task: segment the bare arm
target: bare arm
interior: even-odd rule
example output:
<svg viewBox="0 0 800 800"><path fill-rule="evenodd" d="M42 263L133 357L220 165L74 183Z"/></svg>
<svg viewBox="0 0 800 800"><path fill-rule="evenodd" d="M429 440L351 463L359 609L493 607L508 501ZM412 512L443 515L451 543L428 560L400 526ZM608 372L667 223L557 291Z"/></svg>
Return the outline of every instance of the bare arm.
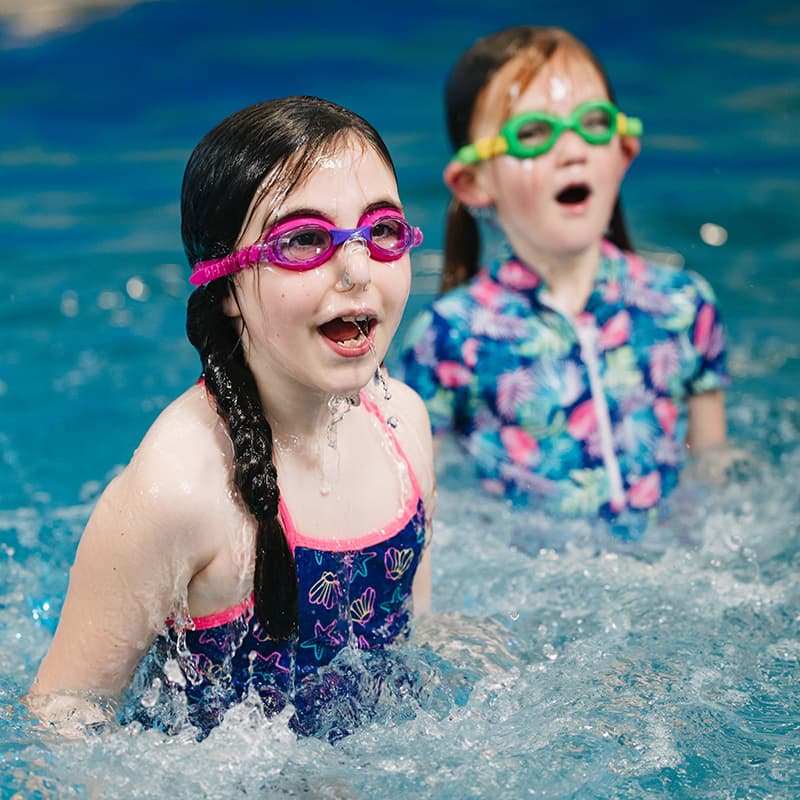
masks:
<svg viewBox="0 0 800 800"><path fill-rule="evenodd" d="M753 457L748 451L730 444L727 438L727 429L725 417L724 394L722 390L718 390L691 397L688 402L689 418L689 432L687 438L691 459L684 474L686 479L725 483L730 477L732 467L748 468L756 465Z"/></svg>
<svg viewBox="0 0 800 800"><path fill-rule="evenodd" d="M199 521L207 488L189 468L198 461L198 448L175 447L176 440L198 441L203 436L185 437L187 426L176 426L174 413L169 424L153 427L129 466L105 489L83 533L70 574L69 586L56 633L26 700L31 708L42 720L58 723L77 712L82 721L95 721L97 710L89 699L95 696L116 697L127 685L137 665L169 617L186 604L188 583L213 555L213 542L203 535Z"/></svg>
<svg viewBox="0 0 800 800"><path fill-rule="evenodd" d="M87 691L115 695L127 684L136 665L163 625L175 600L177 571L172 561L159 547L159 532L149 519L136 517L145 511L129 503L130 490L124 475L110 485L101 498L83 534L70 575L69 587L53 643L41 665L31 693L38 694L67 691Z"/></svg>
<svg viewBox="0 0 800 800"><path fill-rule="evenodd" d="M432 563L430 547L426 546L412 584L413 607L415 615L430 613L431 607L432 583Z"/></svg>
<svg viewBox="0 0 800 800"><path fill-rule="evenodd" d="M687 444L691 452L724 444L727 438L727 432L724 393L721 389L701 394L690 396L688 400L688 427Z"/></svg>

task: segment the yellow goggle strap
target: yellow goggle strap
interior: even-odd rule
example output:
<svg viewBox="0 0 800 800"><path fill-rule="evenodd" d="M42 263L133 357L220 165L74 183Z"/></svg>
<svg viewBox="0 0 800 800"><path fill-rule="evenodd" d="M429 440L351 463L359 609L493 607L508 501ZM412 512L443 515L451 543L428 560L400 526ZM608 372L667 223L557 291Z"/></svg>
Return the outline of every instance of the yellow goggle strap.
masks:
<svg viewBox="0 0 800 800"><path fill-rule="evenodd" d="M504 136L496 136L482 138L471 144L466 145L458 150L454 157L455 160L467 165L471 165L504 154L508 151L508 143Z"/></svg>
<svg viewBox="0 0 800 800"><path fill-rule="evenodd" d="M632 136L639 137L642 135L643 127L640 119L633 117L629 117L622 112L617 112L617 132L622 136Z"/></svg>

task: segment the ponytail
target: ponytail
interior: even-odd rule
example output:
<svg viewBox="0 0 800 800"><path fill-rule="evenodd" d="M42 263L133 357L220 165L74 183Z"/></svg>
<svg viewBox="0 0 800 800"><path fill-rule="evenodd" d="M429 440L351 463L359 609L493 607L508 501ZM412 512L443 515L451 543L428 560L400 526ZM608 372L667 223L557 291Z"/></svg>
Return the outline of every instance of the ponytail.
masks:
<svg viewBox="0 0 800 800"><path fill-rule="evenodd" d="M477 222L461 202L453 196L449 203L446 222L444 266L439 291L443 293L469 281L478 272L480 251L480 234Z"/></svg>
<svg viewBox="0 0 800 800"><path fill-rule="evenodd" d="M244 505L256 521L254 585L254 606L258 620L267 635L276 640L289 639L296 630L298 595L295 561L278 516L279 491L274 463L272 430L263 412L255 380L244 358L241 340L221 306L230 284L225 281L217 281L194 291L189 300L187 311L187 336L200 354L206 389L215 401L218 414L228 427L234 450L234 484Z"/></svg>

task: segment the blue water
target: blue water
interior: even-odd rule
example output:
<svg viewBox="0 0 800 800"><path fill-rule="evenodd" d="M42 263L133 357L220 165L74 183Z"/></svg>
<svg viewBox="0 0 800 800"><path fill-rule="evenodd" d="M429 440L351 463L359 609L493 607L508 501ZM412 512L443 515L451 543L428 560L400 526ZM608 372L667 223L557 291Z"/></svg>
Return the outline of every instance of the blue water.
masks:
<svg viewBox="0 0 800 800"><path fill-rule="evenodd" d="M166 0L75 18L69 28L26 36L0 22L0 308L0 796L30 798L290 797L791 798L800 786L800 504L796 487L800 458L800 337L796 311L800 294L800 11L793 2L633 3L428 1L377 7L352 3L177 2ZM264 721L254 709L242 706L205 742L128 729L69 743L35 730L19 703L53 634L79 535L100 490L129 455L160 409L198 375L198 359L182 333L188 287L178 232L178 191L185 160L198 138L227 113L267 97L293 93L321 94L363 113L384 135L395 157L407 214L426 231L425 245L416 256L410 315L435 291L446 194L439 177L448 155L439 96L450 63L478 35L521 21L566 25L588 42L606 65L623 107L645 120L644 151L628 175L623 195L634 240L700 270L715 286L728 327L733 385L727 399L732 437L752 457L721 486L687 484L676 499L674 517L637 546L615 547L588 528L556 526L534 515L522 517L471 492L457 454L444 449L435 543L434 612L396 657L419 675L418 690L401 703L389 691L374 720L335 745L290 736L283 719ZM728 238L721 247L705 243L699 231L706 222L722 227Z"/></svg>

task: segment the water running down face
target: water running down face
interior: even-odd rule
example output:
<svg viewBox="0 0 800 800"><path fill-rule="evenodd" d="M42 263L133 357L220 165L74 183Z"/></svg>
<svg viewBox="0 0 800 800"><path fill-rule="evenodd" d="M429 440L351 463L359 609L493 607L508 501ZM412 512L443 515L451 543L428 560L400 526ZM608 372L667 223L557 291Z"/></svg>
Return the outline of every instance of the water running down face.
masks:
<svg viewBox="0 0 800 800"><path fill-rule="evenodd" d="M266 263L237 273L234 278L238 303L231 303L229 314L240 317L246 356L261 386L271 386L284 403L289 392L292 396L310 391L317 395L353 396L368 383L376 367L382 361L400 321L410 286L410 260L405 239L401 241L403 253L389 261L375 258L375 245L386 246L409 234L397 221L403 218L394 175L379 154L371 147L350 141L339 147L333 155L319 160L306 179L271 209L265 201L256 204L237 245L242 249L263 240L265 230L294 219L319 218L327 229L342 229L351 232L372 220L369 236L352 235L332 250L329 258L312 269L292 270ZM290 244L305 247L310 241L302 237Z"/></svg>

